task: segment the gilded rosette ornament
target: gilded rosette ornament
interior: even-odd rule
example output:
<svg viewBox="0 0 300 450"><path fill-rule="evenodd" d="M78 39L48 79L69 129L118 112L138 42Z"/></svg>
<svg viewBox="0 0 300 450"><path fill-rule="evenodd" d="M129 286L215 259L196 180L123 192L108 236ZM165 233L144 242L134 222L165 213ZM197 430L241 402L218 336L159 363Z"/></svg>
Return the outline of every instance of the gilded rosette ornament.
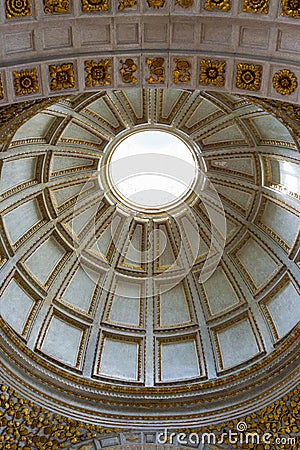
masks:
<svg viewBox="0 0 300 450"><path fill-rule="evenodd" d="M69 0L44 0L44 11L47 15L48 13L52 14L56 13L60 14L65 13L69 13L70 11L70 4Z"/></svg>
<svg viewBox="0 0 300 450"><path fill-rule="evenodd" d="M32 14L30 0L7 0L5 1L6 7L6 16L7 18L11 18L23 16L31 16Z"/></svg>
<svg viewBox="0 0 300 450"><path fill-rule="evenodd" d="M269 10L269 0L244 0L243 5L243 12L268 14Z"/></svg>
<svg viewBox="0 0 300 450"><path fill-rule="evenodd" d="M210 10L219 9L225 11L229 11L231 7L230 2L230 0L206 0L204 5L204 9L206 10Z"/></svg>
<svg viewBox="0 0 300 450"><path fill-rule="evenodd" d="M39 91L38 78L36 69L31 70L13 71L14 82L15 94L18 96L28 95L36 93Z"/></svg>
<svg viewBox="0 0 300 450"><path fill-rule="evenodd" d="M173 71L173 82L176 84L181 83L185 83L190 82L191 78L191 64L188 60L184 59L174 59L175 64L175 68Z"/></svg>
<svg viewBox="0 0 300 450"><path fill-rule="evenodd" d="M207 85L211 84L217 86L224 86L225 82L224 73L225 73L226 63L225 61L221 61L215 60L213 61L209 59L205 60L200 60L200 68L199 85Z"/></svg>
<svg viewBox="0 0 300 450"><path fill-rule="evenodd" d="M291 17L300 18L300 0L282 0L281 2L282 6L282 10L281 15L283 16L287 16Z"/></svg>
<svg viewBox="0 0 300 450"><path fill-rule="evenodd" d="M147 0L148 6L150 7L159 8L164 6L165 2L165 0Z"/></svg>
<svg viewBox="0 0 300 450"><path fill-rule="evenodd" d="M53 65L49 66L50 78L51 76L50 88L52 91L57 90L67 89L74 88L75 84L73 66L72 62L67 64L57 65Z"/></svg>
<svg viewBox="0 0 300 450"><path fill-rule="evenodd" d="M293 93L296 89L298 85L297 79L294 73L288 70L284 69L285 70L279 70L281 71L275 73L272 80L273 85L277 92L281 94L282 95L289 95Z"/></svg>
<svg viewBox="0 0 300 450"><path fill-rule="evenodd" d="M86 87L90 87L100 85L107 85L111 84L111 76L110 72L111 66L111 59L104 59L97 62L93 61L94 60L85 61L85 70L88 74L86 78L85 83Z"/></svg>
<svg viewBox="0 0 300 450"><path fill-rule="evenodd" d="M134 7L137 3L137 1L135 0L119 0L118 10L119 9L121 11L127 8L129 8Z"/></svg>
<svg viewBox="0 0 300 450"><path fill-rule="evenodd" d="M109 9L109 0L82 0L82 11L85 12L104 11L108 11Z"/></svg>
<svg viewBox="0 0 300 450"><path fill-rule="evenodd" d="M236 84L237 88L255 91L259 90L261 85L262 67L261 65L246 64L238 63L237 69Z"/></svg>
<svg viewBox="0 0 300 450"><path fill-rule="evenodd" d="M165 79L165 77L164 58L158 57L159 58L150 59L146 59L146 62L148 66L149 72L150 73L149 78L146 79L147 83L164 83Z"/></svg>
<svg viewBox="0 0 300 450"><path fill-rule="evenodd" d="M137 82L137 78L133 75L137 70L137 65L132 58L128 58L124 61L120 60L121 67L119 71L120 74L122 78L122 81L127 84L134 84Z"/></svg>
<svg viewBox="0 0 300 450"><path fill-rule="evenodd" d="M192 7L194 3L194 0L176 0L176 4L185 9L188 9Z"/></svg>

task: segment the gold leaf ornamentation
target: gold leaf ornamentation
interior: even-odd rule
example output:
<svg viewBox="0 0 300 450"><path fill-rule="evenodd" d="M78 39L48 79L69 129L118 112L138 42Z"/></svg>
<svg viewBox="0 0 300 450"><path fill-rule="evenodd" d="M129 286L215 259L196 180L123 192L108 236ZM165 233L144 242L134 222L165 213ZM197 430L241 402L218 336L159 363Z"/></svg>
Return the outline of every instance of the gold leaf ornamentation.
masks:
<svg viewBox="0 0 300 450"><path fill-rule="evenodd" d="M26 16L31 16L32 14L30 0L6 0L6 17L9 18L19 17Z"/></svg>
<svg viewBox="0 0 300 450"><path fill-rule="evenodd" d="M225 73L226 63L225 61L221 61L215 60L213 61L209 59L205 60L200 60L200 68L199 85L207 85L211 84L217 86L224 86L225 82L224 73Z"/></svg>
<svg viewBox="0 0 300 450"><path fill-rule="evenodd" d="M229 11L231 7L230 2L230 0L206 0L204 5L204 9L206 10L210 10L219 9L225 11Z"/></svg>
<svg viewBox="0 0 300 450"><path fill-rule="evenodd" d="M85 12L104 11L108 11L109 9L109 0L82 0L82 11Z"/></svg>
<svg viewBox="0 0 300 450"><path fill-rule="evenodd" d="M298 85L297 78L294 73L288 70L284 69L275 73L272 80L273 85L277 92L283 95L288 95L293 93L296 89Z"/></svg>
<svg viewBox="0 0 300 450"><path fill-rule="evenodd" d="M62 13L69 13L70 11L70 1L68 0L44 0L44 11L46 14L51 13L49 14L57 13L61 14Z"/></svg>
<svg viewBox="0 0 300 450"><path fill-rule="evenodd" d="M137 65L132 58L128 58L124 61L120 60L121 67L119 71L122 78L122 81L127 84L134 84L137 82L137 78L133 75L137 70Z"/></svg>
<svg viewBox="0 0 300 450"><path fill-rule="evenodd" d="M76 420L66 418L48 411L19 396L13 389L9 388L5 384L0 384L0 421L1 425L0 434L0 448L10 450L16 449L29 450L45 449L57 450L66 446L82 442L82 449L91 448L91 445L84 444L84 442L104 433L112 431L95 425L85 424Z"/></svg>
<svg viewBox="0 0 300 450"><path fill-rule="evenodd" d="M237 67L237 71L236 84L237 88L255 91L259 90L261 85L262 67L261 65L239 63Z"/></svg>
<svg viewBox="0 0 300 450"><path fill-rule="evenodd" d="M185 9L191 8L193 6L194 2L194 0L176 0L176 4L180 6Z"/></svg>
<svg viewBox="0 0 300 450"><path fill-rule="evenodd" d="M118 10L122 11L123 10L126 8L130 8L135 6L137 3L137 1L135 0L119 0Z"/></svg>
<svg viewBox="0 0 300 450"><path fill-rule="evenodd" d="M118 429L106 429L97 425L88 424L64 417L59 414L55 414L44 409L25 399L12 389L0 383L0 419L1 423L0 436L0 448L7 449L19 449L30 450L45 449L57 450L78 443L80 450L87 450L91 445L90 440L94 438L98 439L105 433L119 433ZM263 445L255 440L249 442L246 447L242 444L234 445L234 448L245 448L253 450L298 448L300 425L299 421L300 413L300 388L299 386L274 402L253 413L239 419L235 418L229 423L222 422L197 429L189 430L189 432L202 433L213 432L218 440L225 436L224 444L233 444L229 440L229 430L237 432L241 422L246 425L247 432L261 435L268 434L270 444ZM281 436L289 437L294 440L287 445L283 443L275 446L276 440L282 442Z"/></svg>
<svg viewBox="0 0 300 450"><path fill-rule="evenodd" d="M86 78L85 83L86 87L90 87L100 85L107 85L111 84L111 76L110 72L111 66L111 59L103 59L96 62L92 60L89 61L85 61L85 70L88 74Z"/></svg>
<svg viewBox="0 0 300 450"><path fill-rule="evenodd" d="M38 78L36 69L35 68L31 70L13 71L15 94L18 96L28 95L36 93L39 91Z"/></svg>
<svg viewBox="0 0 300 450"><path fill-rule="evenodd" d="M147 0L148 6L151 7L157 7L155 8L163 7L165 3L165 0Z"/></svg>
<svg viewBox="0 0 300 450"><path fill-rule="evenodd" d="M243 7L243 12L268 14L269 10L269 0L244 0Z"/></svg>
<svg viewBox="0 0 300 450"><path fill-rule="evenodd" d="M151 59L146 59L146 63L147 63L150 74L149 78L146 79L147 83L164 83L165 79L165 77L164 58L158 57L157 58Z"/></svg>
<svg viewBox="0 0 300 450"><path fill-rule="evenodd" d="M173 82L176 84L181 83L185 83L190 82L191 78L191 62L185 59L174 59L175 64L175 68L173 71Z"/></svg>
<svg viewBox="0 0 300 450"><path fill-rule="evenodd" d="M50 88L52 91L65 89L74 88L75 84L73 66L72 62L67 64L57 65L53 65L49 66L50 78L51 76Z"/></svg>
<svg viewBox="0 0 300 450"><path fill-rule="evenodd" d="M282 6L282 10L281 15L283 16L287 16L291 17L300 18L300 0L282 0L281 2Z"/></svg>

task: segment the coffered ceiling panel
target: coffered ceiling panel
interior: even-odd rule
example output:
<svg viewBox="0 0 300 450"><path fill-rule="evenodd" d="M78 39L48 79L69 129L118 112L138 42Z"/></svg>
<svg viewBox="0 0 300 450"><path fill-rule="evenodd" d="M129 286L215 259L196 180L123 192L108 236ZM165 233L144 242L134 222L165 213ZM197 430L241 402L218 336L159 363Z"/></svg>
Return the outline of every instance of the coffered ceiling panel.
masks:
<svg viewBox="0 0 300 450"><path fill-rule="evenodd" d="M24 335L26 332L26 324L27 324L31 314L32 314L36 303L30 292L26 291L23 283L23 286L17 278L13 277L9 282L1 294L1 315L14 330L20 335Z"/></svg>
<svg viewBox="0 0 300 450"><path fill-rule="evenodd" d="M50 280L59 269L60 264L63 260L66 253L64 249L60 244L55 237L50 236L43 242L38 244L38 245L25 260L23 264L40 283L44 286L46 286Z"/></svg>
<svg viewBox="0 0 300 450"><path fill-rule="evenodd" d="M74 320L70 321L67 316L60 315L54 311L49 318L44 330L42 330L38 347L40 351L54 359L59 361L66 365L78 368L80 368L86 330L80 324L76 324Z"/></svg>
<svg viewBox="0 0 300 450"><path fill-rule="evenodd" d="M199 378L201 375L201 366L199 360L200 356L196 336L187 336L180 339L181 340L171 339L159 339L157 344L158 346L158 356L159 366L158 381L165 382L179 381L184 379L189 380L187 379Z"/></svg>
<svg viewBox="0 0 300 450"><path fill-rule="evenodd" d="M261 289L266 283L272 279L280 269L281 266L279 261L270 253L266 247L262 246L262 243L256 240L252 237L248 236L243 244L232 256L241 266L242 273L244 274L246 280L249 281L251 287L255 290Z"/></svg>
<svg viewBox="0 0 300 450"><path fill-rule="evenodd" d="M211 316L218 315L238 306L243 300L242 295L238 292L238 288L233 284L234 282L228 278L228 276L222 267L218 267L214 273L202 286L202 293L204 297L204 300L208 308L208 314Z"/></svg>
<svg viewBox="0 0 300 450"><path fill-rule="evenodd" d="M294 326L296 326L300 319L299 291L295 286L294 282L286 275L274 288L272 292L267 297L263 302L263 308L266 314L267 319L268 319L276 340L281 338L287 334Z"/></svg>
<svg viewBox="0 0 300 450"><path fill-rule="evenodd" d="M25 187L29 183L34 183L36 179L36 169L37 157L24 157L23 155L22 159L9 159L6 161L2 162L1 179L0 177L1 189L1 193L8 195L11 189L15 187L22 187L25 183Z"/></svg>
<svg viewBox="0 0 300 450"><path fill-rule="evenodd" d="M221 370L225 370L237 365L258 355L263 349L257 330L251 320L247 317L237 318L234 324L225 324L221 328L212 330L215 339L216 351L220 371Z"/></svg>

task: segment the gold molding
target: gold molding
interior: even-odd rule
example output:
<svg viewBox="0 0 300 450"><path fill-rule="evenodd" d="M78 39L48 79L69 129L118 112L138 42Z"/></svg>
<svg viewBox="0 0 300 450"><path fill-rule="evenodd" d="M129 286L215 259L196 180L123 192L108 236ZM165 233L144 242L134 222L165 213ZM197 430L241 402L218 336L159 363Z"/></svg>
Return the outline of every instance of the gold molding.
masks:
<svg viewBox="0 0 300 450"><path fill-rule="evenodd" d="M243 9L242 7L243 12L252 13L257 13L268 14L269 12L269 0L244 0L243 5Z"/></svg>
<svg viewBox="0 0 300 450"><path fill-rule="evenodd" d="M15 92L16 96L21 96L33 94L39 92L39 85L38 80L37 69L33 68L32 70L13 71L14 83Z"/></svg>
<svg viewBox="0 0 300 450"><path fill-rule="evenodd" d="M281 0L282 11L281 14L282 16L286 16L296 18L300 18L300 4L298 0L294 1L288 0Z"/></svg>
<svg viewBox="0 0 300 450"><path fill-rule="evenodd" d="M92 12L99 11L104 12L109 10L109 0L81 0L82 6L82 12L86 13L88 12Z"/></svg>
<svg viewBox="0 0 300 450"><path fill-rule="evenodd" d="M17 1L13 0L5 0L6 6L6 16L8 19L18 17L25 17L32 16L31 1L29 0L21 0Z"/></svg>
<svg viewBox="0 0 300 450"><path fill-rule="evenodd" d="M219 9L223 11L229 11L231 8L230 0L206 0L204 5L204 9L210 11L210 10Z"/></svg>
<svg viewBox="0 0 300 450"><path fill-rule="evenodd" d="M127 8L131 8L137 5L137 0L118 0L119 2L118 6L118 10L122 11Z"/></svg>
<svg viewBox="0 0 300 450"><path fill-rule="evenodd" d="M294 73L289 70L284 69L277 72L273 75L272 82L273 86L277 92L281 94L282 95L289 95L293 93L296 89L298 87L298 83L297 78Z"/></svg>
<svg viewBox="0 0 300 450"><path fill-rule="evenodd" d="M211 84L215 86L224 86L225 82L225 78L224 75L226 67L226 61L212 60L208 59L204 60L204 59L200 61L200 66L199 85L207 85Z"/></svg>
<svg viewBox="0 0 300 450"><path fill-rule="evenodd" d="M75 87L75 82L73 64L71 63L67 63L59 65L50 65L49 68L50 78L51 76L50 87L51 91L61 90L66 89L71 89Z"/></svg>
<svg viewBox="0 0 300 450"><path fill-rule="evenodd" d="M102 59L97 62L93 60L88 60L84 61L85 69L88 75L86 76L85 83L85 87L93 87L99 85L111 85L111 58L107 59Z"/></svg>
<svg viewBox="0 0 300 450"><path fill-rule="evenodd" d="M44 13L47 14L55 14L55 13L59 14L70 13L70 0L44 0Z"/></svg>
<svg viewBox="0 0 300 450"><path fill-rule="evenodd" d="M255 91L259 91L261 86L261 79L263 67L262 65L257 65L244 63L240 63L237 65L236 86L237 88L242 89Z"/></svg>

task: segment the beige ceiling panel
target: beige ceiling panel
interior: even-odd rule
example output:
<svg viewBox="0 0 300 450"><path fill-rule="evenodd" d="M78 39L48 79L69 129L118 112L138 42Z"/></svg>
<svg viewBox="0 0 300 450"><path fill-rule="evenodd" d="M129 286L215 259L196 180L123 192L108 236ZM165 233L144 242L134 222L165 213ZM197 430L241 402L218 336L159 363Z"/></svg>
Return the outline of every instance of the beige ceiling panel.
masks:
<svg viewBox="0 0 300 450"><path fill-rule="evenodd" d="M268 249L263 246L261 242L258 241L249 235L239 248L238 248L233 252L232 256L236 264L242 269L242 273L254 291L260 290L263 287L277 274L281 266L279 262Z"/></svg>
<svg viewBox="0 0 300 450"><path fill-rule="evenodd" d="M24 265L43 286L46 286L50 278L59 270L60 264L63 260L66 254L65 250L60 244L55 237L51 236L39 245L29 257L24 261Z"/></svg>
<svg viewBox="0 0 300 450"><path fill-rule="evenodd" d="M243 300L241 293L239 293L238 289L232 280L231 281L222 267L218 267L209 279L205 283L201 285L201 290L204 297L205 303L208 309L209 316L223 315L230 310L237 307Z"/></svg>
<svg viewBox="0 0 300 450"><path fill-rule="evenodd" d="M165 383L170 382L176 382L191 379L198 379L202 376L199 350L196 336L195 335L178 338L158 339L157 345L158 347L158 377L157 381Z"/></svg>
<svg viewBox="0 0 300 450"><path fill-rule="evenodd" d="M254 325L249 317L245 316L233 321L213 330L213 335L215 343L215 350L217 358L219 370L223 371L242 364L258 356L263 350L263 348Z"/></svg>
<svg viewBox="0 0 300 450"><path fill-rule="evenodd" d="M261 305L267 319L272 330L275 339L278 340L287 335L300 321L300 291L287 275L272 291L266 298L262 300Z"/></svg>

